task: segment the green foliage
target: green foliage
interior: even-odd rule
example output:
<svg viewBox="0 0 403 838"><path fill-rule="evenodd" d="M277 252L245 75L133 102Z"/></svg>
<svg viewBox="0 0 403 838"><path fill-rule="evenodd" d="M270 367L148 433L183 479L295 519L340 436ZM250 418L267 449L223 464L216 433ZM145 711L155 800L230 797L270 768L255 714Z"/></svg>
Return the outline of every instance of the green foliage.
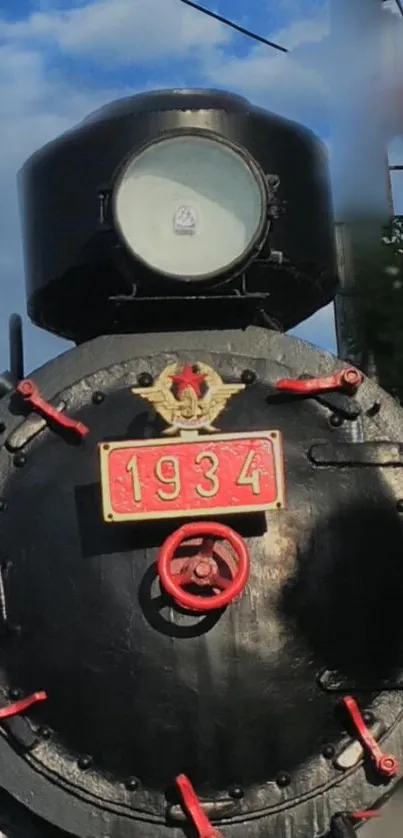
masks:
<svg viewBox="0 0 403 838"><path fill-rule="evenodd" d="M366 347L374 359L380 384L403 402L403 216L395 216L383 230L383 235L378 248L370 254L366 253L360 261L357 272L357 286L359 305L358 314Z"/></svg>

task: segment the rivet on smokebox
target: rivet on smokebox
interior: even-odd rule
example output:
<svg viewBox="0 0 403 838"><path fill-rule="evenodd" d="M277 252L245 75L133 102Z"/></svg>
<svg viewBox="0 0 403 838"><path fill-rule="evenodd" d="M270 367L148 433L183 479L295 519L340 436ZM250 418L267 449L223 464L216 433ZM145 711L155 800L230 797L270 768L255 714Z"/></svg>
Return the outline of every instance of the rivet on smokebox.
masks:
<svg viewBox="0 0 403 838"><path fill-rule="evenodd" d="M140 387L150 387L153 385L154 381L153 377L150 373L144 372L143 372L139 374L137 378L137 382Z"/></svg>
<svg viewBox="0 0 403 838"><path fill-rule="evenodd" d="M289 774L286 772L280 772L277 776L276 778L276 782L279 787L284 787L288 786L291 782L291 778Z"/></svg>
<svg viewBox="0 0 403 838"><path fill-rule="evenodd" d="M89 755L84 755L78 758L78 767L83 770L85 770L91 767L93 763L93 758Z"/></svg>
<svg viewBox="0 0 403 838"><path fill-rule="evenodd" d="M125 786L127 790L132 791L136 791L140 785L139 780L135 777L129 777L125 782Z"/></svg>
<svg viewBox="0 0 403 838"><path fill-rule="evenodd" d="M244 794L244 790L241 786L237 784L233 784L228 790L228 792L229 796L235 800L239 800L243 798Z"/></svg>
<svg viewBox="0 0 403 838"><path fill-rule="evenodd" d="M23 696L23 692L21 688L15 687L13 687L9 689L9 695L10 699L14 700L18 700L22 698Z"/></svg>
<svg viewBox="0 0 403 838"><path fill-rule="evenodd" d="M247 386L249 386L255 383L257 376L255 372L249 369L245 369L242 373L241 378L241 382Z"/></svg>
<svg viewBox="0 0 403 838"><path fill-rule="evenodd" d="M27 458L24 454L20 453L14 456L13 462L16 467L22 467L26 464L27 460Z"/></svg>

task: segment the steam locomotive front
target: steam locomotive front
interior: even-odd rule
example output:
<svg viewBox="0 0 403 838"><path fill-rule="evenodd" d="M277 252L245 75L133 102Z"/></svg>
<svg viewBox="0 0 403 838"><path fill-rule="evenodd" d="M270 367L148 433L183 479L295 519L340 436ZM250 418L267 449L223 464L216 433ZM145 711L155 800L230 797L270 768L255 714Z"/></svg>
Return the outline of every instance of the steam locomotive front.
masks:
<svg viewBox="0 0 403 838"><path fill-rule="evenodd" d="M35 323L76 341L77 347L45 365L28 380L12 381L0 402L1 592L2 604L0 786L54 828L85 838L97 835L181 836L191 823L199 835L301 836L346 835L362 811L379 804L396 786L402 754L401 634L398 606L403 586L401 563L401 409L372 382L326 353L282 333L331 299L335 288L333 240L328 185L322 146L308 131L220 92L172 91L131 98L99 112L30 159L23 174L29 312Z"/></svg>

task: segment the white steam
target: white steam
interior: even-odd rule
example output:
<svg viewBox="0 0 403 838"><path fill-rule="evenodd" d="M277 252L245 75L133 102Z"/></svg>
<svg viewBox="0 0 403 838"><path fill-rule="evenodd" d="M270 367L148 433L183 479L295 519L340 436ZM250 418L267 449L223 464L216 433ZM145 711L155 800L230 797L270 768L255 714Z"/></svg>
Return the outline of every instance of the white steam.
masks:
<svg viewBox="0 0 403 838"><path fill-rule="evenodd" d="M382 219L388 215L387 162L386 154L389 142L396 133L403 132L403 97L400 98L401 106L400 120L396 107L398 87L403 93L403 22L378 0L330 0L330 23L329 48L323 56L323 72L328 84L332 129L332 171L334 206L337 220Z"/></svg>

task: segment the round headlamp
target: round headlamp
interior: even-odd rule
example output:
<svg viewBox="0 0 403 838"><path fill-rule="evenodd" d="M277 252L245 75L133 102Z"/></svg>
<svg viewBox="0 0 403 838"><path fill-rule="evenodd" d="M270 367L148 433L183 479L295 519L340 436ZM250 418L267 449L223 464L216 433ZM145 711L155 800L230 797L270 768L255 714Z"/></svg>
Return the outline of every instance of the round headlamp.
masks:
<svg viewBox="0 0 403 838"><path fill-rule="evenodd" d="M208 280L243 265L259 246L263 244L267 230L267 189L263 172L246 151L215 135L204 133L182 133L178 135L160 138L133 155L126 163L119 174L113 193L113 210L115 225L127 249L152 270L174 279L187 281Z"/></svg>

